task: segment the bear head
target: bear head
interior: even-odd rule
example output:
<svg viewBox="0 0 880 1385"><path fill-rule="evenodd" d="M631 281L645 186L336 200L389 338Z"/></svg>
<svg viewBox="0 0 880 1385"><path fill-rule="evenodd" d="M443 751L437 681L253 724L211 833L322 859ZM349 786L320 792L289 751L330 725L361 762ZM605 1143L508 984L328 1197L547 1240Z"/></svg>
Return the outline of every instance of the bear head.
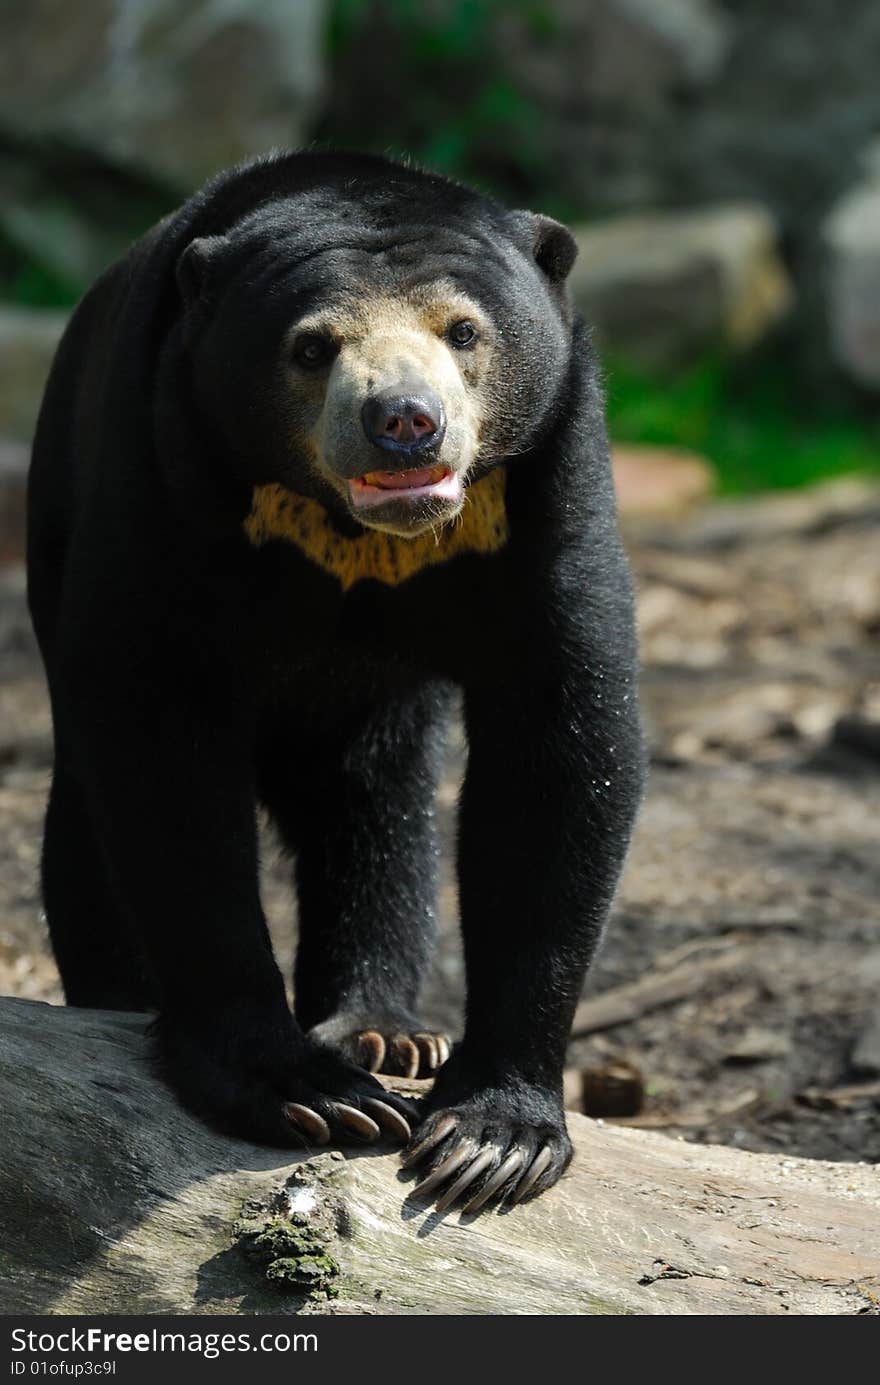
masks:
<svg viewBox="0 0 880 1385"><path fill-rule="evenodd" d="M408 537L452 519L461 508L467 486L503 459L525 452L546 427L564 389L570 358L571 314L564 283L577 249L566 228L542 214L510 210L448 180L380 159L312 154L279 159L273 193L239 214L218 233L195 236L178 260L183 349L189 358L190 404L237 476L256 485L272 483L317 500L346 521Z"/></svg>

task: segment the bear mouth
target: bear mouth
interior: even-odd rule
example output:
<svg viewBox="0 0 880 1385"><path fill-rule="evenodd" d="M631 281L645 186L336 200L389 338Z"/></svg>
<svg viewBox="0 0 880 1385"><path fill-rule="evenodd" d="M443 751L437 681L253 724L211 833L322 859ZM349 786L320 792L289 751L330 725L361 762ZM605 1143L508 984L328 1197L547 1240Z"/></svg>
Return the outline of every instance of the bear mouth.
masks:
<svg viewBox="0 0 880 1385"><path fill-rule="evenodd" d="M450 504L457 505L462 497L461 477L457 472L441 464L419 469L409 469L402 471L370 471L348 481L349 498L354 511L368 510L374 507L388 505L389 501L415 505L425 501L438 501L445 506Z"/></svg>

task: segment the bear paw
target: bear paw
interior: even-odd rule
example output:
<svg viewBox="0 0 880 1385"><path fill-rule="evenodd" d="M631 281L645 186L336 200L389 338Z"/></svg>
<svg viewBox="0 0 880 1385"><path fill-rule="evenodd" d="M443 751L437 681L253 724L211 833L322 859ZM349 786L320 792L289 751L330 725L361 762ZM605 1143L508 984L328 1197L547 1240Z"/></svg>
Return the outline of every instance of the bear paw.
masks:
<svg viewBox="0 0 880 1385"><path fill-rule="evenodd" d="M419 1117L416 1108L399 1095L386 1091L376 1079L322 1045L305 1040L283 1026L212 1026L195 1033L189 1026L181 1027L160 1019L157 1034L164 1073L183 1102L196 1113L240 1137L277 1145L371 1143L384 1136L399 1144L407 1143Z"/></svg>
<svg viewBox="0 0 880 1385"><path fill-rule="evenodd" d="M490 1203L513 1205L542 1193L558 1181L572 1159L572 1146L566 1130L563 1110L552 1095L527 1089L520 1094L506 1085L435 1109L426 1116L403 1155L403 1169L416 1172L420 1180L409 1195L416 1200L430 1199L439 1214L461 1202L464 1214L474 1214Z"/></svg>

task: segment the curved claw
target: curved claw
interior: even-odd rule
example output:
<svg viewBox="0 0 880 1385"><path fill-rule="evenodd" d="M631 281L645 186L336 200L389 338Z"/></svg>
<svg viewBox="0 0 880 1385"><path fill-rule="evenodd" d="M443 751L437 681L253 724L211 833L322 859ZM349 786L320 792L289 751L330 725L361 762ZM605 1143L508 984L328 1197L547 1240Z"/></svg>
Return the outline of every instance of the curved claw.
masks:
<svg viewBox="0 0 880 1385"><path fill-rule="evenodd" d="M386 1045L382 1034L373 1030L364 1031L358 1035L358 1064L373 1073L380 1071L384 1062L386 1054Z"/></svg>
<svg viewBox="0 0 880 1385"><path fill-rule="evenodd" d="M499 1192L512 1176L518 1173L524 1162L524 1155L522 1151L517 1149L508 1155L479 1192L462 1209L464 1214L476 1213L482 1206L493 1198Z"/></svg>
<svg viewBox="0 0 880 1385"><path fill-rule="evenodd" d="M363 1112L344 1103L333 1101L331 1105L332 1112L336 1118L344 1127L364 1140L372 1143L379 1138L380 1132L379 1125Z"/></svg>
<svg viewBox="0 0 880 1385"><path fill-rule="evenodd" d="M425 1197L436 1190L451 1175L474 1156L477 1148L471 1140L464 1140L454 1148L452 1152L419 1184L413 1189L412 1196L419 1198Z"/></svg>
<svg viewBox="0 0 880 1385"><path fill-rule="evenodd" d="M553 1162L553 1155L551 1149L545 1145L539 1152L513 1191L509 1199L510 1205L515 1205L527 1197L541 1176Z"/></svg>
<svg viewBox="0 0 880 1385"><path fill-rule="evenodd" d="M405 1156L403 1160L403 1167L408 1169L417 1164L453 1130L458 1123L456 1116L448 1114L439 1120L432 1130L411 1149Z"/></svg>
<svg viewBox="0 0 880 1385"><path fill-rule="evenodd" d="M420 1058L420 1067L425 1066L431 1073L438 1067L438 1036L426 1032L413 1034L413 1040L419 1050Z"/></svg>
<svg viewBox="0 0 880 1385"><path fill-rule="evenodd" d="M458 1199L482 1174L494 1161L497 1157L499 1152L497 1147L486 1146L464 1170L437 1202L435 1209L437 1213L442 1213L455 1203Z"/></svg>
<svg viewBox="0 0 880 1385"><path fill-rule="evenodd" d="M451 1054L451 1045L448 1037L444 1034L438 1034L435 1036L438 1052L438 1068L447 1062Z"/></svg>
<svg viewBox="0 0 880 1385"><path fill-rule="evenodd" d="M391 1046L400 1075L410 1079L418 1076L420 1057L419 1049L413 1039L403 1033L394 1037Z"/></svg>
<svg viewBox="0 0 880 1385"><path fill-rule="evenodd" d="M422 1113L418 1106L393 1090L383 1089L374 1094L370 1099L378 1099L398 1112L405 1119L413 1130L423 1118Z"/></svg>
<svg viewBox="0 0 880 1385"><path fill-rule="evenodd" d="M411 1128L401 1113L392 1106L381 1100L370 1098L363 1098L363 1107L383 1131L405 1143L411 1139Z"/></svg>
<svg viewBox="0 0 880 1385"><path fill-rule="evenodd" d="M319 1114L307 1106L295 1102L285 1103L283 1110L285 1117L298 1127L308 1139L319 1145L323 1145L329 1142L331 1134L329 1126Z"/></svg>

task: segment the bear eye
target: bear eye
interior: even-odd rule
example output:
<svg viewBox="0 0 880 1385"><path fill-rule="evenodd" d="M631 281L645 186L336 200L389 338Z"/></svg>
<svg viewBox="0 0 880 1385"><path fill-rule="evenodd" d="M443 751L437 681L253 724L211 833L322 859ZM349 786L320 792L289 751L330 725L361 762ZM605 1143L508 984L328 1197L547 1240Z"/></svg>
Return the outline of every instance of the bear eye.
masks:
<svg viewBox="0 0 880 1385"><path fill-rule="evenodd" d="M292 354L297 364L308 369L316 369L325 365L335 353L335 346L329 339L317 333L307 332L299 335L293 343Z"/></svg>
<svg viewBox="0 0 880 1385"><path fill-rule="evenodd" d="M477 332L473 322L465 319L455 323L448 329L447 336L450 342L455 346L460 348L472 345L476 340Z"/></svg>

